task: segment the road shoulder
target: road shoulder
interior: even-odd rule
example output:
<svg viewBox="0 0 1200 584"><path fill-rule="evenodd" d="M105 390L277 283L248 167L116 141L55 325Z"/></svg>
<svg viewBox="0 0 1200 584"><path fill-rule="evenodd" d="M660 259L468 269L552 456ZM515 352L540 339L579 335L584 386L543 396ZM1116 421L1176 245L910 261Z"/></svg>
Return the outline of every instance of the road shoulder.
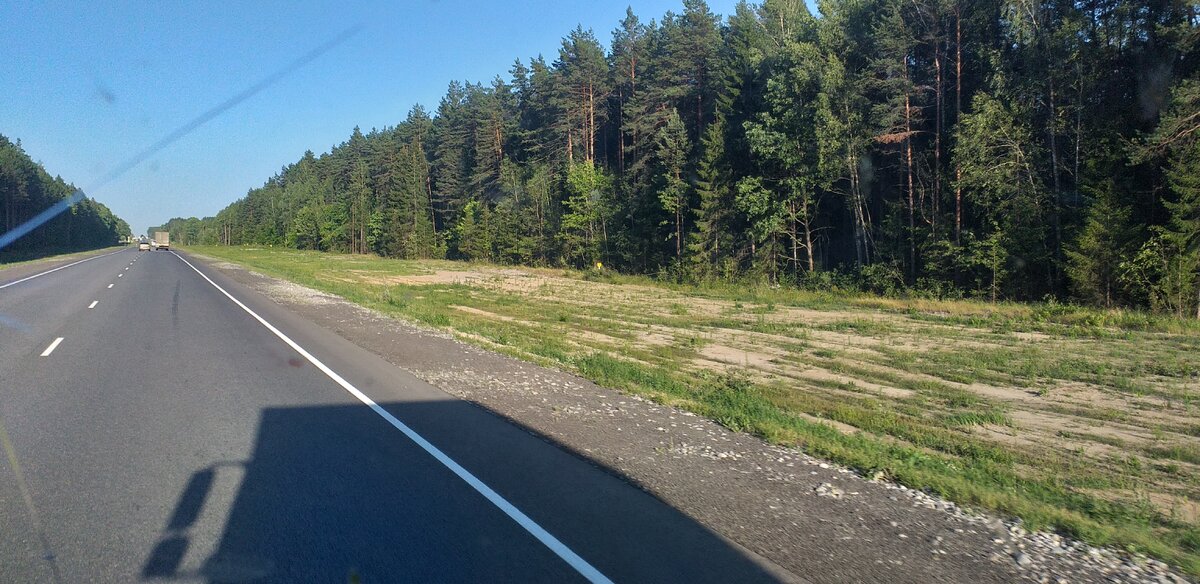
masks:
<svg viewBox="0 0 1200 584"><path fill-rule="evenodd" d="M17 280L42 272L64 266L70 263L122 250L128 247L123 245L102 248L80 252L76 252L8 263L0 263L0 284Z"/></svg>
<svg viewBox="0 0 1200 584"><path fill-rule="evenodd" d="M571 374L541 367L462 343L448 334L423 328L361 307L340 298L250 271L235 264L197 257L212 268L445 391L511 419L590 458L742 546L813 582L892 581L1144 581L1161 575L1168 581L1185 581L1156 563L1139 563L1050 534L1027 534L1018 524L967 512L954 504L885 482L868 480L848 470L728 429L701 417L598 386Z"/></svg>

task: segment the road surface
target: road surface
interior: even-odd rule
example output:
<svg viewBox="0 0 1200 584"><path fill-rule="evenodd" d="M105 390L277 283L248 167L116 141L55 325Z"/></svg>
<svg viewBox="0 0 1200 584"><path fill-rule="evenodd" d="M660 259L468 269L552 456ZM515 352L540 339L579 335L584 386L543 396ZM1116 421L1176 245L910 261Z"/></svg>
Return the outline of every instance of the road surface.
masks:
<svg viewBox="0 0 1200 584"><path fill-rule="evenodd" d="M792 577L592 462L476 405L452 397L180 253L128 250L99 255L45 274L46 266L0 271L0 580L7 582L426 582L541 581L688 582L756 582Z"/></svg>

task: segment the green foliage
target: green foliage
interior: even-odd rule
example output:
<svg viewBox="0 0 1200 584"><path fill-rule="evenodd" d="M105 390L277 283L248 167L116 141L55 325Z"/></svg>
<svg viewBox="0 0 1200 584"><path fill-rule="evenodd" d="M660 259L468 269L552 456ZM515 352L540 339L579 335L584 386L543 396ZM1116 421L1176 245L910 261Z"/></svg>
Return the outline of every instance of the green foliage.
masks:
<svg viewBox="0 0 1200 584"><path fill-rule="evenodd" d="M591 266L602 259L607 243L607 224L611 215L609 203L612 187L612 179L590 161L572 165L567 176L567 190L570 197L565 201L566 211L562 218L562 238L568 250L566 258L577 266Z"/></svg>
<svg viewBox="0 0 1200 584"><path fill-rule="evenodd" d="M690 190L682 175L689 147L686 131L678 112L672 108L667 117L666 123L658 134L657 155L663 171L662 179L664 184L658 194L659 205L674 218L674 232L673 236L676 261L682 260L684 217L689 214L689 198Z"/></svg>
<svg viewBox="0 0 1200 584"><path fill-rule="evenodd" d="M1200 134L1200 63L1194 13L1174 3L978 3L821 0L817 19L803 2L776 0L740 5L724 20L700 0L685 0L680 9L650 21L627 10L607 45L583 25L565 33L554 57L516 61L506 77L483 83L452 81L432 116L418 105L395 127L351 132L347 141L318 156L311 152L211 218L172 219L166 226L184 243L265 244L406 258L454 257L542 265L595 265L679 281L724 279L879 290L888 294L1023 300L1073 299L1108 306L1147 307L1177 315L1200 315L1200 158L1195 145ZM28 196L51 200L16 183L4 195L4 217L26 216Z"/></svg>
<svg viewBox="0 0 1200 584"><path fill-rule="evenodd" d="M1180 148L1172 155L1167 173L1169 184L1176 195L1175 199L1164 202L1170 214L1169 222L1158 230L1170 250L1177 256L1170 261L1164 277L1168 283L1162 297L1171 299L1168 304L1182 316L1190 312L1193 307L1196 318L1200 319L1200 140L1196 140L1186 147Z"/></svg>
<svg viewBox="0 0 1200 584"><path fill-rule="evenodd" d="M1129 260L1121 263L1122 279L1131 286L1143 291L1148 296L1149 305L1154 309L1183 316L1191 307L1193 302L1192 293L1195 287L1196 258L1188 253L1186 249L1179 246L1178 242L1169 236L1159 233L1146 242Z"/></svg>
<svg viewBox="0 0 1200 584"><path fill-rule="evenodd" d="M310 204L301 208L293 219L286 239L288 246L300 249L317 250L321 249L322 237L322 224L323 212L321 208Z"/></svg>
<svg viewBox="0 0 1200 584"><path fill-rule="evenodd" d="M1115 200L1116 196L1111 184L1097 192L1083 227L1073 246L1067 250L1068 263L1067 270L1077 297L1092 304L1111 307L1125 297L1119 271L1121 262L1134 253L1131 244L1135 235L1129 225L1130 219L1130 209Z"/></svg>
<svg viewBox="0 0 1200 584"><path fill-rule="evenodd" d="M713 277L730 278L736 271L731 256L734 245L732 220L734 200L731 182L732 178L725 147L725 122L722 116L706 129L702 142L701 158L697 165L697 176L694 186L699 203L694 211L695 227L687 247L693 273L702 279Z"/></svg>
<svg viewBox="0 0 1200 584"><path fill-rule="evenodd" d="M1173 88L1169 105L1158 127L1135 155L1140 160L1167 158L1166 173L1167 183L1173 195L1163 202L1169 215L1165 224L1153 226L1154 235L1126 267L1135 282L1149 294L1151 305L1182 316L1193 314L1200 320L1200 117L1197 113L1200 102L1200 80L1183 79Z"/></svg>
<svg viewBox="0 0 1200 584"><path fill-rule="evenodd" d="M454 243L459 254L465 259L486 261L491 260L492 244L491 214L485 205L481 205L478 201L472 200L466 204L458 224L454 230L455 239Z"/></svg>
<svg viewBox="0 0 1200 584"><path fill-rule="evenodd" d="M104 204L86 197L57 216L0 250L0 258L27 258L55 253L91 249L118 244L121 239L132 235L129 225L114 215ZM75 193L77 188L58 177L52 177L41 164L34 162L23 150L19 141L15 143L0 134L0 233L7 232Z"/></svg>
<svg viewBox="0 0 1200 584"><path fill-rule="evenodd" d="M859 272L860 288L866 291L887 296L896 296L904 287L904 277L903 272L897 265L879 263L866 266Z"/></svg>
<svg viewBox="0 0 1200 584"><path fill-rule="evenodd" d="M739 211L749 219L751 239L762 248L762 256L766 256L767 262L758 262L760 269L765 269L775 280L777 276L777 264L776 259L779 254L779 241L785 233L785 219L782 214L780 207L776 205L771 191L767 189L761 178L751 176L738 181L735 202Z"/></svg>

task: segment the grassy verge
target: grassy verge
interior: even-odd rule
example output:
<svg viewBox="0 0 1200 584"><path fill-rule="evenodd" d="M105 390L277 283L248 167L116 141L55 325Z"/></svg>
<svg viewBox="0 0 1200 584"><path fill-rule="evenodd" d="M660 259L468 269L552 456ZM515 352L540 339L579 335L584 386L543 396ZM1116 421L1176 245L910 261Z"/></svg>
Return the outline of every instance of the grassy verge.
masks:
<svg viewBox="0 0 1200 584"><path fill-rule="evenodd" d="M0 252L0 271L13 267L35 263L76 259L82 258L107 251L112 251L121 246L113 246L113 247L90 250L78 251L54 250L45 250L38 252L30 252L10 253Z"/></svg>
<svg viewBox="0 0 1200 584"><path fill-rule="evenodd" d="M693 287L659 284L646 278L546 269L519 269L439 261L408 261L274 249L221 247L190 250L241 264L392 314L456 333L462 339L521 358L567 369L599 383L700 413L734 428L973 506L1021 517L1034 528L1048 528L1094 543L1147 553L1200 576L1200 393L1200 324L1132 311L1103 311L1076 307L896 299L731 285Z"/></svg>

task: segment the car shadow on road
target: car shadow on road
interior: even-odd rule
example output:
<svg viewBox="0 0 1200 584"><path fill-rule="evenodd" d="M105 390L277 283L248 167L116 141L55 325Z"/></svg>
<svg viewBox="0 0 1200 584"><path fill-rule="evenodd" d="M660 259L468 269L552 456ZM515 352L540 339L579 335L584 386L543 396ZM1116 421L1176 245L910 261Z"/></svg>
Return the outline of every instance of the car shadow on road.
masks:
<svg viewBox="0 0 1200 584"><path fill-rule="evenodd" d="M181 492L142 568L142 579L217 582L554 582L583 581L578 573L483 496L368 407L359 404L269 408L262 410L250 460L213 462L180 479ZM448 400L388 403L384 407L605 575L617 582L779 581L781 574L762 560L625 480L619 472L468 401ZM221 525L219 536L196 527L205 520Z"/></svg>

